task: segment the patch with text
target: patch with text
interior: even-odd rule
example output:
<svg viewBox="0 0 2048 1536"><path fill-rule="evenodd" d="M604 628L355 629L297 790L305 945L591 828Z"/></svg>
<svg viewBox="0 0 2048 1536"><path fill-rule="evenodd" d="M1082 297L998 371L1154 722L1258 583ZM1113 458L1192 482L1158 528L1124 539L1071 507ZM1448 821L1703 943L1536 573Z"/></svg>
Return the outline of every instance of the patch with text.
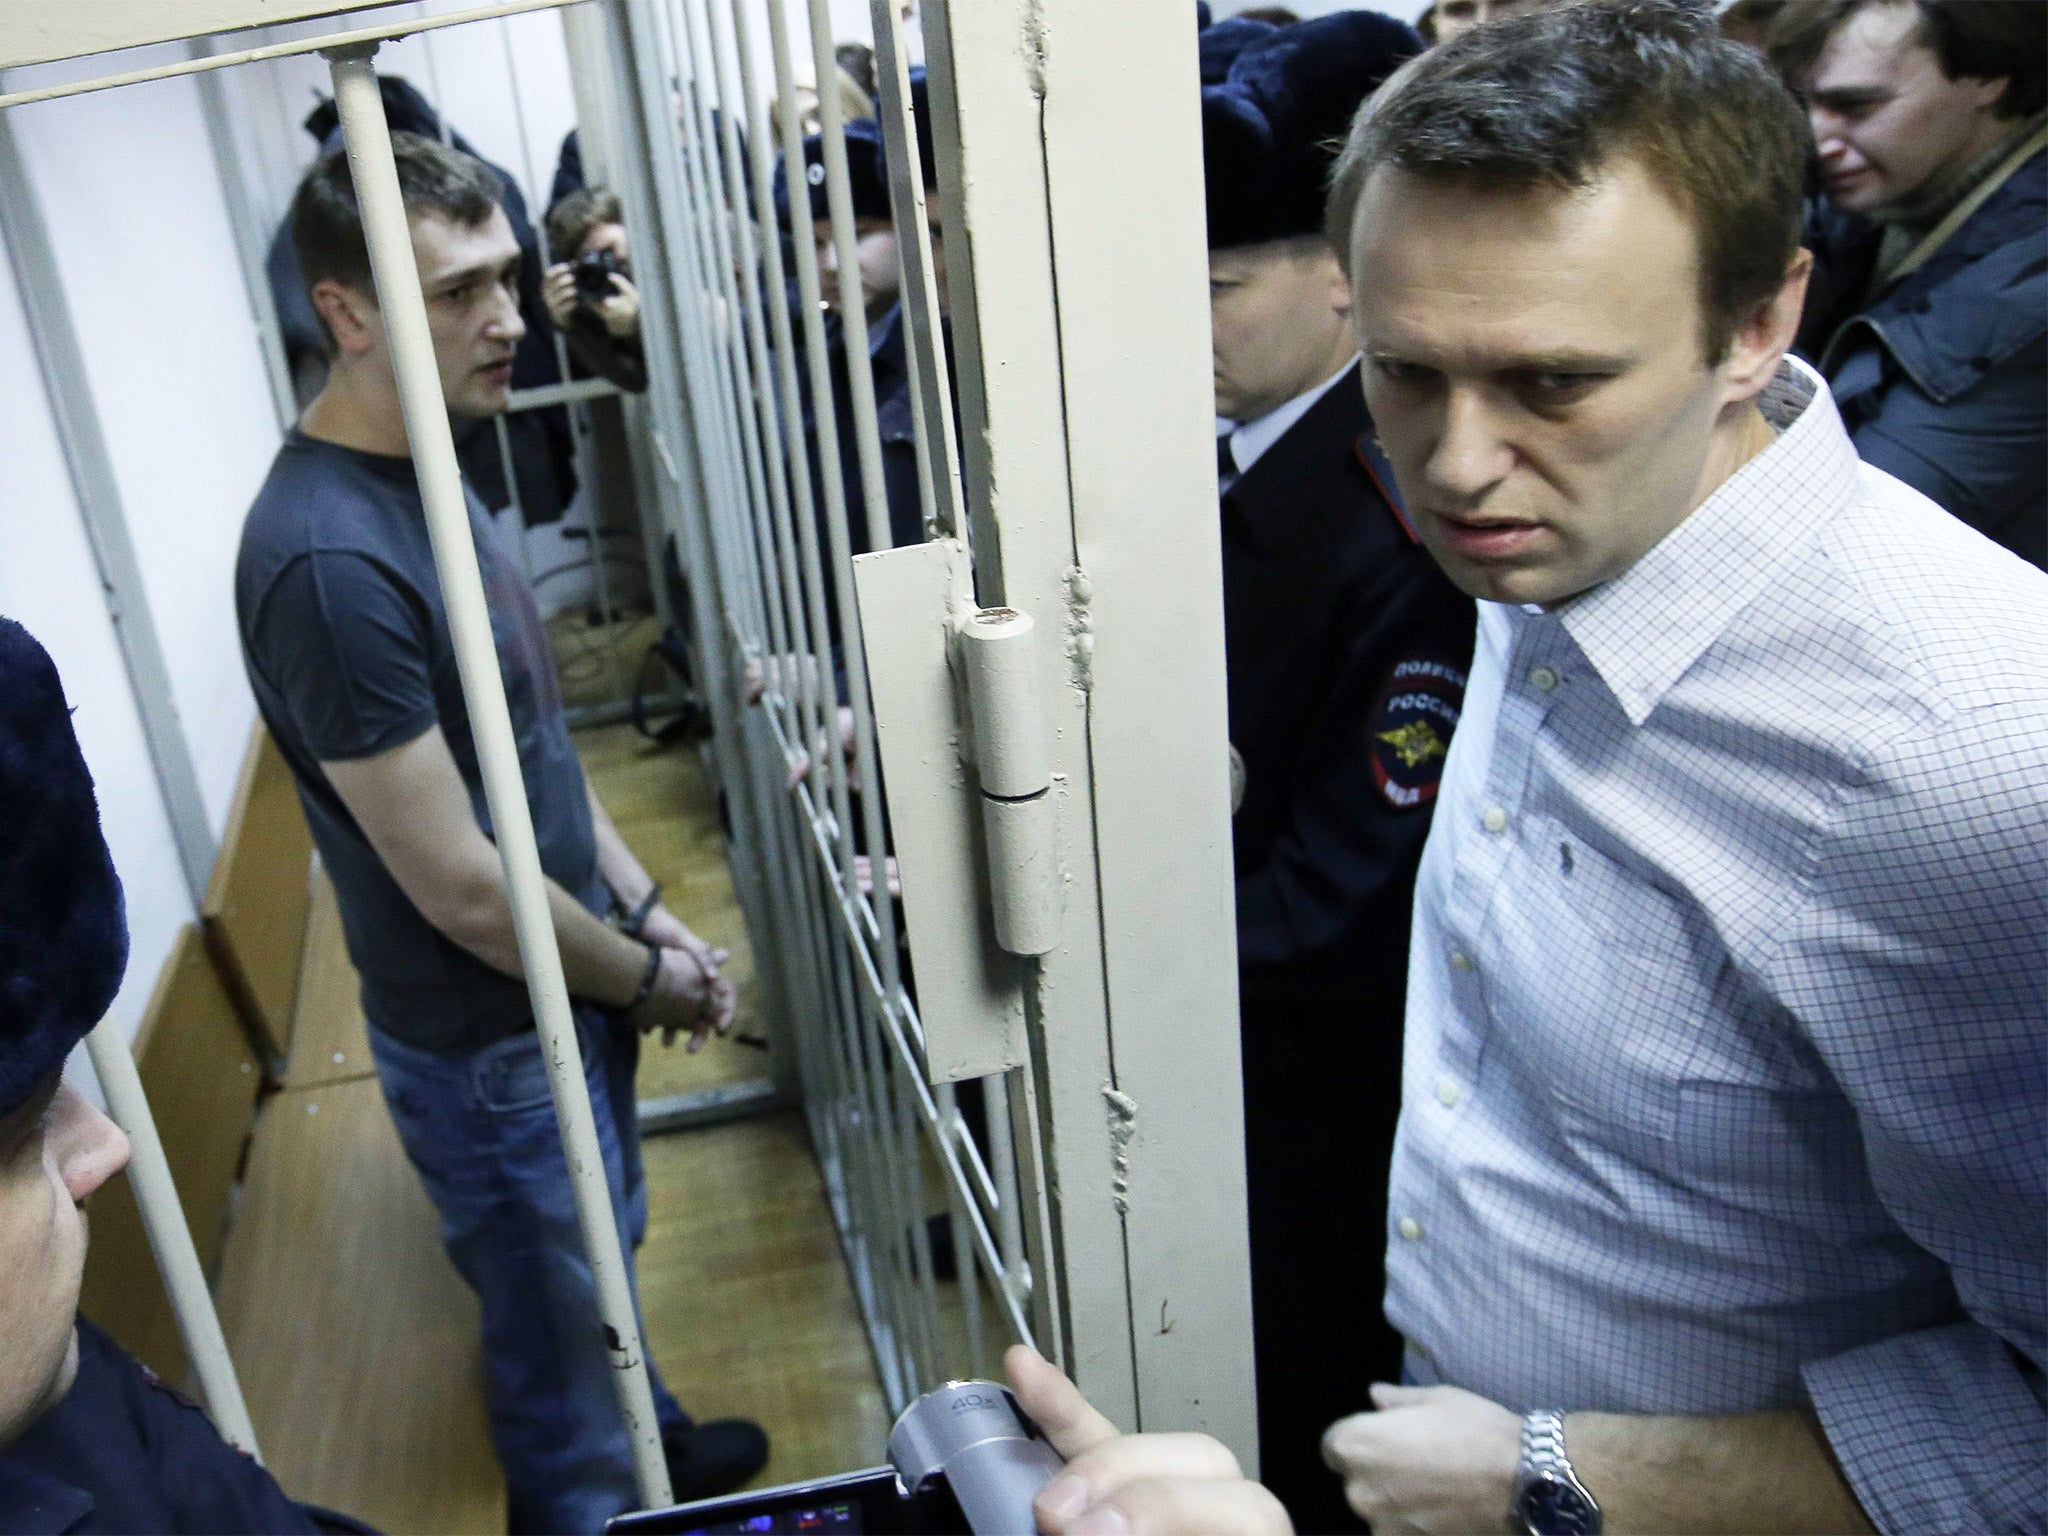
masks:
<svg viewBox="0 0 2048 1536"><path fill-rule="evenodd" d="M1467 677L1465 670L1441 661L1418 657L1400 661L1392 669L1372 709L1369 725L1374 781L1390 805L1406 809L1428 804L1436 795L1451 738L1460 714Z"/></svg>

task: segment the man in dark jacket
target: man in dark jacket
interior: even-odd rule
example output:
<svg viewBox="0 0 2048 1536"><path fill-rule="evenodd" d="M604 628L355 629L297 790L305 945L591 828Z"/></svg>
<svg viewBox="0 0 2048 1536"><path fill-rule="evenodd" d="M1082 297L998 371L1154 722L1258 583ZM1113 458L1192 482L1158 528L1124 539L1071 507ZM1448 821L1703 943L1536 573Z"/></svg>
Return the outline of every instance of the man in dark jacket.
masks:
<svg viewBox="0 0 2048 1536"><path fill-rule="evenodd" d="M1305 1530L1358 1529L1317 1449L1329 1423L1364 1406L1369 1382L1398 1377L1402 1342L1380 1317L1387 1172L1399 1102L1404 989L1413 880L1469 664L1475 614L1407 530L1364 403L1345 272L1322 234L1324 176L1359 102L1421 44L1411 29L1369 12L1347 12L1251 35L1203 100L1217 412L1232 428L1218 438L1228 703L1234 779L1242 784L1234 831L1250 1233L1263 1476Z"/></svg>
<svg viewBox="0 0 2048 1536"><path fill-rule="evenodd" d="M77 742L59 678L49 656L19 624L0 618L0 840L0 1532L306 1532L365 1528L290 1501L257 1462L228 1445L205 1416L75 1313L87 1247L83 1200L125 1165L129 1146L123 1132L62 1078L63 1060L102 1016L119 986L129 949L121 887L102 838L93 786Z"/></svg>
<svg viewBox="0 0 2048 1536"><path fill-rule="evenodd" d="M1809 106L1822 194L1808 234L1818 262L1797 346L1826 375L1861 458L1918 488L1960 519L2039 566L2048 565L2048 111L2048 8L2034 0L2001 0L1966 6L1930 0L1827 0L1788 7L1771 34L1772 59Z"/></svg>

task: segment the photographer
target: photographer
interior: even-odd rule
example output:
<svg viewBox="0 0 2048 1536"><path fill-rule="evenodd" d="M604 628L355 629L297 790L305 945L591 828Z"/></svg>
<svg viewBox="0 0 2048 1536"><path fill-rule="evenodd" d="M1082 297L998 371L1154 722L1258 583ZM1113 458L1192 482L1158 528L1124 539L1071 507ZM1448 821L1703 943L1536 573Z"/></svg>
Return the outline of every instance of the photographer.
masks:
<svg viewBox="0 0 2048 1536"><path fill-rule="evenodd" d="M545 226L554 263L545 274L543 296L549 315L566 340L576 373L603 377L627 392L642 393L647 388L647 372L640 334L640 298L631 278L630 248L619 199L607 188L583 188L569 194L548 211Z"/></svg>

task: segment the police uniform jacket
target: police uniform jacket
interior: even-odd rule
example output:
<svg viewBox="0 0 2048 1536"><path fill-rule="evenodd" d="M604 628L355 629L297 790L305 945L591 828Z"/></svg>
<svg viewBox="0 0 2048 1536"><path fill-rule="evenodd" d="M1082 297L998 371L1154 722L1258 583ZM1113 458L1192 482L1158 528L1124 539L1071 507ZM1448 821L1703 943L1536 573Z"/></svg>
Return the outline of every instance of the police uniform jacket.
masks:
<svg viewBox="0 0 2048 1536"><path fill-rule="evenodd" d="M913 400L902 306L900 302L872 324L870 338L871 367L882 472L892 546L922 542L925 535L916 448ZM842 373L847 362L842 341L834 359L839 433L851 548L856 554L869 551L866 505L849 384Z"/></svg>
<svg viewBox="0 0 2048 1536"><path fill-rule="evenodd" d="M1303 1530L1359 1530L1317 1451L1321 1433L1336 1417L1367 1408L1366 1384L1399 1376L1402 1342L1381 1317L1388 1167L1399 1104L1404 986L1413 884L1443 759L1461 705L1475 612L1409 534L1375 443L1355 368L1337 381L1222 496L1223 577L1230 736L1244 773L1234 831L1249 1225L1263 1474Z"/></svg>
<svg viewBox="0 0 2048 1536"><path fill-rule="evenodd" d="M1249 995L1386 982L1397 995L1386 1024L1398 1032L1412 882L1471 654L1475 611L1413 538L1399 510L1389 472L1376 447L1356 368L1335 383L1221 498L1230 740L1243 765L1243 798L1233 822L1240 968Z"/></svg>
<svg viewBox="0 0 2048 1536"><path fill-rule="evenodd" d="M263 1467L226 1443L200 1409L169 1389L92 1324L80 1319L78 1379L64 1398L0 1454L0 1533L269 1533L369 1530L357 1521L290 1501Z"/></svg>

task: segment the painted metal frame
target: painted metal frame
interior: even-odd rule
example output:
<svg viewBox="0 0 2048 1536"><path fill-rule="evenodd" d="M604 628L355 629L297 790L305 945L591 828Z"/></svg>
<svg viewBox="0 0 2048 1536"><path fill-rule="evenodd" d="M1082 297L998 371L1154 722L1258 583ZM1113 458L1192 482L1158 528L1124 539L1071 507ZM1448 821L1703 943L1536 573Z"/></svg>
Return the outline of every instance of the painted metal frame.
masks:
<svg viewBox="0 0 2048 1536"><path fill-rule="evenodd" d="M745 0L601 0L569 21L634 235L651 390L640 406L654 498L692 576L694 628L716 733L707 751L732 812L731 863L756 950L777 1078L772 1092L670 1108L693 1121L801 1095L883 1384L893 1408L945 1378L991 1366L988 1320L1059 1358L1110 1417L1127 1427L1208 1429L1255 1466L1223 714L1219 559L1213 539L1204 252L1193 32L1178 9L1073 0L926 0L925 23L958 377L949 387L907 107L899 8L875 5L887 140L909 256L908 315L926 528L952 537L979 606L1020 608L1057 642L1038 647L1062 864L1059 944L1020 966L1029 1059L984 1081L986 1131L971 1131L944 1070L934 1073L880 866L889 844L853 564L816 254L801 228L790 243L796 305L767 190L776 150L801 165L790 16L771 3L763 52ZM333 63L401 382L535 1003L648 1503L667 1493L616 1231L589 1144L589 1114L407 237L367 51L358 44ZM887 511L863 316L843 316L849 417L871 548L887 547ZM842 272L858 271L838 101L819 100L832 235ZM935 1177L954 1229L967 1357L947 1339L926 1219ZM826 0L808 0L810 64L826 80L833 66ZM836 748L843 665L853 764ZM757 64L765 52L779 110L771 126ZM952 466L957 388L965 497Z"/></svg>
<svg viewBox="0 0 2048 1536"><path fill-rule="evenodd" d="M979 601L1029 612L1066 641L1043 657L1060 797L1067 943L1042 960L1032 1007L1033 1044L1071 1372L1098 1405L1126 1427L1206 1429L1256 1466L1223 696L1220 554L1214 535L1205 246L1194 30L1173 7L1099 5L1090 0L935 0L925 10Z"/></svg>
<svg viewBox="0 0 2048 1536"><path fill-rule="evenodd" d="M41 205L21 157L10 117L0 110L0 238L5 243L65 459L143 729L194 913L200 909L218 850L201 787L198 770L179 711L128 527L119 485L88 381L83 351L72 322Z"/></svg>

